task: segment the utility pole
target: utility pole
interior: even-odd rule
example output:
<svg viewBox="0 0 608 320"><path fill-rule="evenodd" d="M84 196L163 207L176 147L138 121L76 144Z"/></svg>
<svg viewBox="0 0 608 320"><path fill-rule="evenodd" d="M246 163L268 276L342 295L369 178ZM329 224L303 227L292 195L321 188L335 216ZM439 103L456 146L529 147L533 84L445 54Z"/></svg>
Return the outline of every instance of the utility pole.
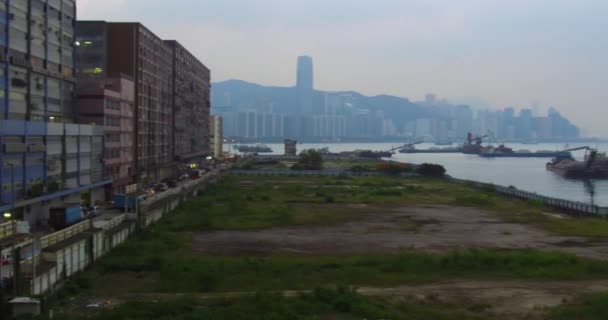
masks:
<svg viewBox="0 0 608 320"><path fill-rule="evenodd" d="M17 232L14 209L15 211L15 186L14 167L14 163L4 162L4 166L10 167L11 187L11 212L4 212L4 219L11 219L11 227L12 231L11 238L11 261L13 269L12 273L13 283L13 296L17 296L17 271L18 269L17 264L20 262L16 261L16 257L17 259L16 250L16 232Z"/></svg>

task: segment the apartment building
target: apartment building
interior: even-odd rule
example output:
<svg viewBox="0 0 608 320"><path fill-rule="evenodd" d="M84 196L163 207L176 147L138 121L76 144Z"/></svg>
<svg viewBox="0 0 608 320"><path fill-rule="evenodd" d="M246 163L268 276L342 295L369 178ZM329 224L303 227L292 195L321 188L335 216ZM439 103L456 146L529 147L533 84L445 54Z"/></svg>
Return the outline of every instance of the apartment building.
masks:
<svg viewBox="0 0 608 320"><path fill-rule="evenodd" d="M44 225L48 217L48 208L66 203L92 203L103 200L103 187L111 182L104 177L102 158L104 133L102 127L76 124L74 114L74 27L76 19L75 0L0 1L0 62L0 142L2 146L0 153L0 179L2 183L0 211L11 212L13 219L26 220L33 225Z"/></svg>
<svg viewBox="0 0 608 320"><path fill-rule="evenodd" d="M103 161L108 178L112 179L112 185L106 189L106 199L116 193L125 193L127 186L132 184L135 178L134 163L134 131L133 124L134 102L134 84L131 78L123 74L116 74L99 80L89 79L79 79L77 86L77 106L78 122L85 124L95 124L104 128L105 134Z"/></svg>
<svg viewBox="0 0 608 320"><path fill-rule="evenodd" d="M134 143L134 176L136 182L147 183L156 182L173 174L174 170L172 134L172 81L173 67L171 50L161 39L139 23L110 23L103 21L77 21L77 28L79 35L78 44L97 48L94 50L79 51L80 73L102 78L115 74L122 74L132 79L134 84L134 110L133 115Z"/></svg>
<svg viewBox="0 0 608 320"><path fill-rule="evenodd" d="M113 193L121 193L125 191L126 186L132 184L137 177L135 166L135 124L134 119L135 107L135 85L132 77L123 73L110 73L108 69L109 63L107 55L109 45L107 23L100 21L82 23L77 21L75 41L75 53L77 69L77 84L76 88L77 106L77 122L84 124L95 124L105 128L104 155L103 163L108 177L112 179L112 185L106 188L106 198Z"/></svg>
<svg viewBox="0 0 608 320"><path fill-rule="evenodd" d="M171 49L173 68L172 86L173 90L172 99L173 110L172 114L173 134L172 141L175 147L174 152L175 160L183 166L193 163L200 163L204 158L211 153L209 136L210 96L210 70L190 52L178 42L174 40L168 40L164 43Z"/></svg>
<svg viewBox="0 0 608 320"><path fill-rule="evenodd" d="M223 118L218 115L212 115L209 117L210 129L210 134L209 139L211 147L211 155L215 158L220 160L223 156Z"/></svg>
<svg viewBox="0 0 608 320"><path fill-rule="evenodd" d="M174 174L175 166L173 159L172 129L173 129L171 112L173 108L172 93L173 64L171 50L161 39L140 23L107 23L107 35L108 39L107 52L108 72L113 73L123 73L133 78L135 85L135 169L137 173L138 182L157 182Z"/></svg>

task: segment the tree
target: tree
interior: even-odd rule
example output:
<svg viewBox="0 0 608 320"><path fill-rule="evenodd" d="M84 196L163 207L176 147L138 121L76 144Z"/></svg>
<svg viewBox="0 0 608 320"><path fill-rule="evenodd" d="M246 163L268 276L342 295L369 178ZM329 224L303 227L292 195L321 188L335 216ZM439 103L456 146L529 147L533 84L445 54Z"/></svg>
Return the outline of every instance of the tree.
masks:
<svg viewBox="0 0 608 320"><path fill-rule="evenodd" d="M417 169L417 173L418 173L423 176L434 177L442 177L445 175L446 171L444 167L440 165L435 164L423 163Z"/></svg>
<svg viewBox="0 0 608 320"><path fill-rule="evenodd" d="M300 153L298 162L292 166L292 170L321 170L323 167L323 159L319 151L311 149L307 150L304 150Z"/></svg>

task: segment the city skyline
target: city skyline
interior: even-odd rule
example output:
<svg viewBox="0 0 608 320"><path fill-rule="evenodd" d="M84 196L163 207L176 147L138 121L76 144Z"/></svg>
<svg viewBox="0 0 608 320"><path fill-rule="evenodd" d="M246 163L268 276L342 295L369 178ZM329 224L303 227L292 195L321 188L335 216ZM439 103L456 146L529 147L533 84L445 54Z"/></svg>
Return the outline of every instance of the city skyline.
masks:
<svg viewBox="0 0 608 320"><path fill-rule="evenodd" d="M380 4L363 1L325 1L289 2L272 0L250 1L166 1L116 0L102 1L80 0L80 19L93 19L142 21L165 38L178 38L200 56L204 56L209 67L214 70L214 81L241 79L271 85L294 86L293 57L305 53L314 57L317 69L316 87L330 91L352 89L369 95L390 94L421 100L426 93L433 92L448 99L462 101L482 100L497 108L533 106L535 102L545 106L555 106L592 135L608 137L608 129L597 115L605 114L604 103L608 97L602 85L608 81L607 44L600 40L607 24L608 2L596 0L574 3L570 1L407 1L384 1Z"/></svg>
<svg viewBox="0 0 608 320"><path fill-rule="evenodd" d="M424 101L412 102L405 98L385 95L368 97L355 91L331 92L314 89L313 56L298 56L296 67L296 87L270 87L238 80L231 80L215 83L211 98L214 113L225 119L224 136L233 139L277 140L289 137L304 141L338 141L366 139L382 140L391 139L430 141L445 144L462 141L471 136L484 136L496 142L574 141L581 138L580 128L573 124L554 107L550 107L546 114L539 114L540 105L536 105L532 108L524 108L517 111L512 107L496 110L484 109L475 111L469 105L454 104L433 94L426 94Z"/></svg>

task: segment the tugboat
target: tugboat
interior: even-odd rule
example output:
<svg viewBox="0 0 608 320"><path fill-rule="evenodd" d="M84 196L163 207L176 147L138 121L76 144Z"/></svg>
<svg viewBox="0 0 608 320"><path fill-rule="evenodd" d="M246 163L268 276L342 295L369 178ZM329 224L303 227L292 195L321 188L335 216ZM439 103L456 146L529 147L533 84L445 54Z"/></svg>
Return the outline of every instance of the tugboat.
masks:
<svg viewBox="0 0 608 320"><path fill-rule="evenodd" d="M608 178L608 158L605 153L600 153L595 149L585 147L572 149L564 151L567 152L581 150L587 150L583 161L579 161L570 156L560 156L555 158L550 162L546 164L546 169L567 178L582 179L604 179Z"/></svg>

